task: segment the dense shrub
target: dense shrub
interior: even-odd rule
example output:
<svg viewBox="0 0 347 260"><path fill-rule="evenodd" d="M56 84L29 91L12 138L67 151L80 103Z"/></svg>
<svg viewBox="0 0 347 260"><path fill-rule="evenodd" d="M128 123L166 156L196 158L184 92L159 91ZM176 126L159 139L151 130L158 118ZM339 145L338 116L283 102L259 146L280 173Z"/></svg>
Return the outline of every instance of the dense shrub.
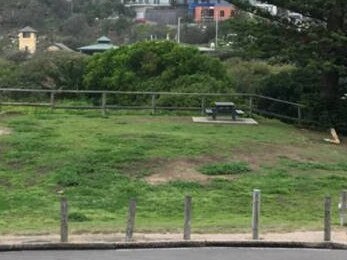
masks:
<svg viewBox="0 0 347 260"><path fill-rule="evenodd" d="M301 103L305 105L303 112L304 120L317 124L324 127L336 127L343 131L347 131L347 101L342 99L337 99L335 110L328 113L326 109L327 106L321 98L320 90L322 87L322 83L320 78L315 70L308 68L302 69L304 68L281 72L277 74L272 74L264 78L260 83L256 93L263 95L289 101ZM297 111L295 107L270 101L263 100L258 103L258 108L276 113L297 117Z"/></svg>
<svg viewBox="0 0 347 260"><path fill-rule="evenodd" d="M230 87L231 80L227 74L225 67L219 60L200 53L197 49L188 47L183 47L168 41L156 42L150 41L122 47L116 50L112 50L101 54L95 55L89 60L84 78L84 82L87 89L117 90L120 91L139 91L192 92L228 92L232 91ZM120 98L115 97L111 102L148 101L134 96L126 98L124 96ZM161 105L171 105L175 103L175 99L168 97L160 97L159 101ZM183 103L186 105L194 105L195 99L186 98ZM182 99L179 103L182 105Z"/></svg>

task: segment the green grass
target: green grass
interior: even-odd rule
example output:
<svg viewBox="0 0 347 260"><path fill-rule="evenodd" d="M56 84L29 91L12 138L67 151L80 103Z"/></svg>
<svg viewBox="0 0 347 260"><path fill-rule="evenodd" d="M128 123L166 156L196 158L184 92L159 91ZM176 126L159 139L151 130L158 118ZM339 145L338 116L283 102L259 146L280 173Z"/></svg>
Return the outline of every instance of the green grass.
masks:
<svg viewBox="0 0 347 260"><path fill-rule="evenodd" d="M141 114L114 113L104 118L94 111L72 112L25 109L24 113L0 114L0 125L12 129L12 134L0 136L0 233L42 233L59 231L59 202L61 190L68 197L70 210L72 232L103 232L124 231L129 199L135 197L137 202L136 231L181 231L183 223L183 200L185 195L193 195L193 218L192 223L194 232L229 232L250 230L251 202L252 189L259 188L262 192L262 230L322 229L323 199L326 194L333 195L333 205L337 205L339 193L347 187L346 145L336 146L323 143L324 134L298 129L275 120L257 118L260 124L256 126L204 125L191 123L191 117L168 115L153 116ZM210 176L211 180L199 182L182 179L156 185L149 184L145 178L159 172L163 175L172 170L165 165L189 161L187 172L213 165L211 173L227 163L227 169L243 171L232 179L227 179L222 176ZM337 208L333 207L333 223L338 224Z"/></svg>
<svg viewBox="0 0 347 260"><path fill-rule="evenodd" d="M231 162L233 163L228 163L210 164L204 165L198 169L200 172L206 175L230 175L242 173L251 171L251 169L247 163L245 162Z"/></svg>

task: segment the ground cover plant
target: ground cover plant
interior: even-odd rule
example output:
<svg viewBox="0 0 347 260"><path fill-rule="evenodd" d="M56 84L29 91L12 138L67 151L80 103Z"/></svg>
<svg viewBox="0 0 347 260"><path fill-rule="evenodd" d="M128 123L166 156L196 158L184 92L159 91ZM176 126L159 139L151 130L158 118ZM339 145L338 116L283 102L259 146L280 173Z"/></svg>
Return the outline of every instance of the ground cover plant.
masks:
<svg viewBox="0 0 347 260"><path fill-rule="evenodd" d="M198 170L202 173L208 175L229 175L247 172L251 171L251 170L247 163L243 162L231 162L233 163L229 163L213 164L204 165Z"/></svg>
<svg viewBox="0 0 347 260"><path fill-rule="evenodd" d="M185 195L193 196L193 232L224 232L249 231L251 215L251 192L255 187L262 190L262 230L320 229L322 225L323 209L323 199L326 194L333 195L333 224L338 224L337 201L339 193L347 187L346 145L334 146L323 142L326 133L313 132L282 123L276 120L257 118L260 124L255 126L204 125L191 123L191 116L158 115L114 113L104 118L94 111L72 112L26 109L18 113L1 113L0 118L0 127L12 130L10 134L0 136L0 233L36 233L59 232L59 200L62 193L69 199L72 232L107 232L124 231L129 198L136 197L138 204L136 231L181 231L183 222L183 200ZM211 176L202 174L197 170L205 165L237 165L242 161L250 170L235 175Z"/></svg>

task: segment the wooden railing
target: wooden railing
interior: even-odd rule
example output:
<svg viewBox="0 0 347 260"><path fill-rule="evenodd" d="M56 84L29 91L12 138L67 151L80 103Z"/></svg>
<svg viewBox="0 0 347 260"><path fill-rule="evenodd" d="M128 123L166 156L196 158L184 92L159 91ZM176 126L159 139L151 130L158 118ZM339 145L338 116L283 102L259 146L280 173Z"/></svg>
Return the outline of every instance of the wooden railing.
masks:
<svg viewBox="0 0 347 260"><path fill-rule="evenodd" d="M241 93L195 93L161 92L119 91L95 90L54 90L32 89L4 88L0 88L0 106L21 106L44 107L49 107L52 109L100 109L105 116L108 110L115 109L148 109L154 114L159 110L182 110L201 111L201 114L204 114L207 103L207 99L212 99L217 100L222 98L226 99L238 98L244 100L237 105L249 113L256 113L273 117L300 122L303 120L303 111L304 105L292 102L255 94ZM63 103L57 103L57 96L65 94L88 95L89 97L94 96L99 96L99 105L92 104L82 105L67 105ZM200 99L199 106L184 106L162 105L158 104L159 98L166 96L177 97L177 99L184 97L192 97ZM260 109L257 105L261 101L268 101L294 107L297 112L296 116L279 113L264 109ZM122 96L120 95L141 96L148 97L148 102L140 105L134 104L112 104L108 102L108 96ZM47 102L37 102L38 98L34 101L24 101L23 93L34 94L47 94Z"/></svg>

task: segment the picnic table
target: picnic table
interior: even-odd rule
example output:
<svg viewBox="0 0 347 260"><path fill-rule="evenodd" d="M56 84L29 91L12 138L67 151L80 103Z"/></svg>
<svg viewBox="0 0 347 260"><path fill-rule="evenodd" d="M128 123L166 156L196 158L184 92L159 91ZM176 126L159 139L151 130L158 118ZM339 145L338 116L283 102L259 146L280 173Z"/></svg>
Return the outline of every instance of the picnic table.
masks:
<svg viewBox="0 0 347 260"><path fill-rule="evenodd" d="M214 107L212 108L207 108L205 112L209 115L212 115L213 120L216 120L218 114L219 115L224 114L231 115L233 121L234 120L235 121L237 117L238 116L244 114L244 113L242 110L236 109L236 107L234 103L232 102L214 102Z"/></svg>

